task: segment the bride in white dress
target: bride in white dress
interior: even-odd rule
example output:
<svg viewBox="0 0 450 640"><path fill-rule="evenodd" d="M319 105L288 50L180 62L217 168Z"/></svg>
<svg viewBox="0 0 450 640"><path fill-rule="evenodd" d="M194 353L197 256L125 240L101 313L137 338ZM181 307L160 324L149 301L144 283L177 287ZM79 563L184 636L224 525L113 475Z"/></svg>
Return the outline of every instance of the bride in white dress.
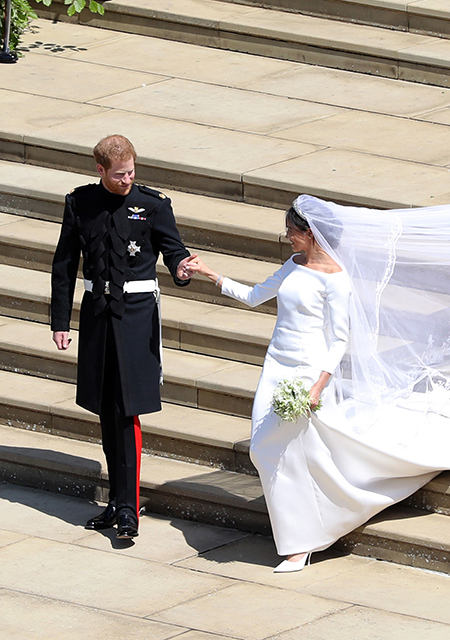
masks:
<svg viewBox="0 0 450 640"><path fill-rule="evenodd" d="M407 497L444 469L450 468L450 386L444 365L450 354L450 318L440 291L440 309L431 303L431 314L411 319L416 310L408 308L407 292L414 291L425 308L424 288L414 289L415 279L433 290L422 269L425 262L430 267L430 259L417 258L419 244L415 235L402 250L398 243L406 226L398 224L399 212L375 212L380 219L373 223L374 212L326 203L307 196L299 196L286 215L286 233L295 254L264 283L249 287L216 273L198 259L190 263L192 271L207 277L220 286L222 293L253 307L277 297L277 322L267 352L253 407L250 455L260 475L278 553L288 557L274 570L280 572L302 570L311 552L323 550L386 507ZM273 391L281 380L301 377L310 391L311 413L292 422L282 421L272 410ZM435 256L431 263L439 269L450 266L446 244L446 261ZM411 241L416 260L410 263ZM352 347L348 348L350 323Z"/></svg>

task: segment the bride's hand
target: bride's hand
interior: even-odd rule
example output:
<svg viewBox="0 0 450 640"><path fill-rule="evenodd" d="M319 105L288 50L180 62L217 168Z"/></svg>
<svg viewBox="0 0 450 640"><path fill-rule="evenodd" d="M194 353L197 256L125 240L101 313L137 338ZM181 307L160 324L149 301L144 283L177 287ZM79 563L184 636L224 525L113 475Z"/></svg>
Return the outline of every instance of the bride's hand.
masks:
<svg viewBox="0 0 450 640"><path fill-rule="evenodd" d="M321 394L326 384L331 376L329 372L322 371L318 381L312 386L309 393L310 395L310 399L311 409L314 410L319 406Z"/></svg>
<svg viewBox="0 0 450 640"><path fill-rule="evenodd" d="M218 277L218 274L216 274L208 267L205 264L198 255L190 262L188 268L192 274L198 274L210 278L214 276Z"/></svg>
<svg viewBox="0 0 450 640"><path fill-rule="evenodd" d="M318 385L313 385L313 386L310 391L310 401L311 409L313 410L317 408L320 402L320 398L321 390L319 391L314 388Z"/></svg>

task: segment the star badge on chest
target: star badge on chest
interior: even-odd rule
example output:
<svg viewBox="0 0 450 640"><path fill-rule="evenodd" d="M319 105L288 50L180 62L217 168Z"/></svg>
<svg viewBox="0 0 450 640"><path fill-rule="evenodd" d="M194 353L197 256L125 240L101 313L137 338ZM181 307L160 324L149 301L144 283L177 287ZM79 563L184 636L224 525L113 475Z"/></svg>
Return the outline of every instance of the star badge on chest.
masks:
<svg viewBox="0 0 450 640"><path fill-rule="evenodd" d="M137 253L141 251L141 247L138 245L137 245L136 241L130 241L129 246L128 244L127 250L130 256L133 257L137 255Z"/></svg>

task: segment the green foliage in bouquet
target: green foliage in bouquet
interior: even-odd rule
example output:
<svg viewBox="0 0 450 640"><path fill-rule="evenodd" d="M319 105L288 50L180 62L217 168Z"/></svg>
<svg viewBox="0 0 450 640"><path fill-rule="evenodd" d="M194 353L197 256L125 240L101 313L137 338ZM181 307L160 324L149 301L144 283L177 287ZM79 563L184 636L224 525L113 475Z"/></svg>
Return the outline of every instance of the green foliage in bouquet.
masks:
<svg viewBox="0 0 450 640"><path fill-rule="evenodd" d="M299 417L305 417L309 415L310 411L320 409L322 405L321 400L318 406L313 409L311 407L311 401L309 391L305 386L301 378L297 377L292 379L285 379L278 384L274 391L272 401L272 406L275 414L280 417L283 421L294 421Z"/></svg>

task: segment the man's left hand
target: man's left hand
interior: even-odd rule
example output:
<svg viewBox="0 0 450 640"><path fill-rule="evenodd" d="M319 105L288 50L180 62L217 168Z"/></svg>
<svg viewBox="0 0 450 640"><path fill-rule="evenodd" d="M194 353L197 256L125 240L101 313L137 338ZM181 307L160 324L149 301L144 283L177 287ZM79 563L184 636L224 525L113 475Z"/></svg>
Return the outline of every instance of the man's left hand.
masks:
<svg viewBox="0 0 450 640"><path fill-rule="evenodd" d="M189 263L196 260L199 254L193 254L180 261L177 268L177 278L181 280L187 280L191 278L193 274L189 268Z"/></svg>

